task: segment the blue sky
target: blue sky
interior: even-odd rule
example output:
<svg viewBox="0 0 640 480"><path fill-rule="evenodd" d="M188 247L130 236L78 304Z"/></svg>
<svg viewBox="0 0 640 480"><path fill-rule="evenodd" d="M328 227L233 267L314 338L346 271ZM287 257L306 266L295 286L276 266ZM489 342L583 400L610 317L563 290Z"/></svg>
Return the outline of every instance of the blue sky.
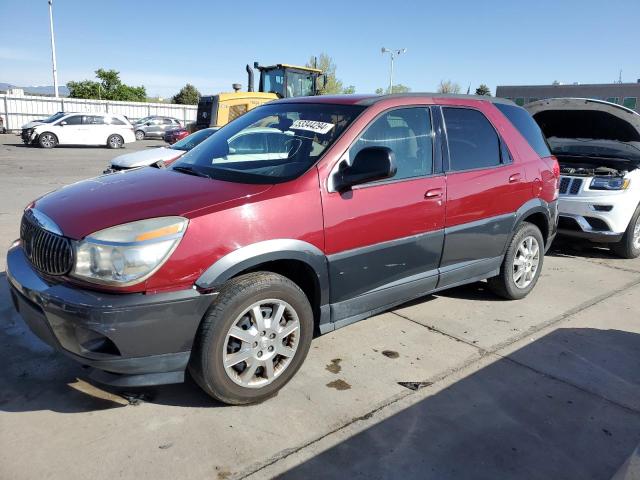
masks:
<svg viewBox="0 0 640 480"><path fill-rule="evenodd" d="M453 79L464 88L486 82L494 93L496 84L548 84L552 81L590 83L615 81L621 68L624 81L635 82L640 76L639 32L640 26L640 0L619 0L453 1L363 1L251 2L131 0L53 0L60 84L93 77L93 71L100 67L117 69L126 83L146 86L148 95L170 96L187 82L195 84L203 94L229 90L233 81L246 85L245 64L258 60L262 63L304 63L312 54L327 53L336 60L338 77L347 85L354 84L358 93L371 92L388 83L388 57L380 55L380 47L405 47L409 51L397 61L395 81L409 86L415 91L434 91L441 79ZM52 85L47 0L0 0L0 81L21 85Z"/></svg>

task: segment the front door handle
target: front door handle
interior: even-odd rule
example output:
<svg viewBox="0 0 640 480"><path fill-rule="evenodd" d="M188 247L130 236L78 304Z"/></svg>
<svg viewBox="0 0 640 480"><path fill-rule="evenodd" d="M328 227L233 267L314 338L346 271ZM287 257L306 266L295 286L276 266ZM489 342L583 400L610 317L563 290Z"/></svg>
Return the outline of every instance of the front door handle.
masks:
<svg viewBox="0 0 640 480"><path fill-rule="evenodd" d="M425 199L429 199L438 198L442 197L443 192L441 188L434 188L436 189L431 189L426 192L424 196Z"/></svg>
<svg viewBox="0 0 640 480"><path fill-rule="evenodd" d="M509 183L515 183L520 181L521 177L520 173L514 173L516 174L512 174L509 178Z"/></svg>

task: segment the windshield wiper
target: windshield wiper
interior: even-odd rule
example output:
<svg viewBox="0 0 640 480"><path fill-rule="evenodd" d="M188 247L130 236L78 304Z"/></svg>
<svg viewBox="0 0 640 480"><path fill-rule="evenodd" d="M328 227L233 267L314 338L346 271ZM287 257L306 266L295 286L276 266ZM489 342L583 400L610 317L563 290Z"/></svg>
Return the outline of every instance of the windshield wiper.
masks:
<svg viewBox="0 0 640 480"><path fill-rule="evenodd" d="M210 176L200 171L194 169L193 167L189 166L181 166L180 165L173 167L172 170L195 176L207 178L211 178Z"/></svg>

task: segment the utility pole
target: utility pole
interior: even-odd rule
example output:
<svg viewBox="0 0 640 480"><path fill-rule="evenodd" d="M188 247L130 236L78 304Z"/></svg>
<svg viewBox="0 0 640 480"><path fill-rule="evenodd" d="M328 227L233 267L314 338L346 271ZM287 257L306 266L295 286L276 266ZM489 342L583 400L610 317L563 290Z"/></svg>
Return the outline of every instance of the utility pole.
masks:
<svg viewBox="0 0 640 480"><path fill-rule="evenodd" d="M52 60L53 77L55 98L59 98L57 71L56 58L55 41L54 36L53 23L52 6L53 0L48 0L49 7L50 27L51 40Z"/></svg>
<svg viewBox="0 0 640 480"><path fill-rule="evenodd" d="M406 48L398 49L389 49L385 47L382 47L381 52L382 54L389 53L390 55L390 66L389 87L388 92L389 94L393 93L393 82L394 62L395 56L399 56L401 54L406 53L407 49Z"/></svg>

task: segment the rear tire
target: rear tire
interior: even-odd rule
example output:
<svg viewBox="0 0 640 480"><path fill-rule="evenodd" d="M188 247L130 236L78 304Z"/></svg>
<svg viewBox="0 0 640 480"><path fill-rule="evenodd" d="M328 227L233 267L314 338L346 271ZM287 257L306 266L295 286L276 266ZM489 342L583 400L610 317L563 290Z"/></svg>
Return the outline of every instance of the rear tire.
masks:
<svg viewBox="0 0 640 480"><path fill-rule="evenodd" d="M40 147L49 149L57 146L58 140L55 134L48 132L44 132L38 136L38 143Z"/></svg>
<svg viewBox="0 0 640 480"><path fill-rule="evenodd" d="M626 259L632 259L640 256L640 204L636 209L622 238L619 242L610 246L610 249L619 256Z"/></svg>
<svg viewBox="0 0 640 480"><path fill-rule="evenodd" d="M110 135L107 140L107 147L111 149L115 149L122 148L124 145L124 140L122 136L114 134L115 135Z"/></svg>
<svg viewBox="0 0 640 480"><path fill-rule="evenodd" d="M488 279L488 286L498 296L511 300L522 299L534 288L539 278L543 263L544 255L544 242L543 237L538 227L528 222L522 222L513 236L507 250L498 276Z"/></svg>
<svg viewBox="0 0 640 480"><path fill-rule="evenodd" d="M193 347L189 368L191 375L204 391L213 397L227 404L240 405L261 402L271 397L293 377L303 363L310 347L314 326L313 313L307 297L297 285L287 278L271 272L257 272L240 276L231 280L223 287L214 303L200 325Z"/></svg>

